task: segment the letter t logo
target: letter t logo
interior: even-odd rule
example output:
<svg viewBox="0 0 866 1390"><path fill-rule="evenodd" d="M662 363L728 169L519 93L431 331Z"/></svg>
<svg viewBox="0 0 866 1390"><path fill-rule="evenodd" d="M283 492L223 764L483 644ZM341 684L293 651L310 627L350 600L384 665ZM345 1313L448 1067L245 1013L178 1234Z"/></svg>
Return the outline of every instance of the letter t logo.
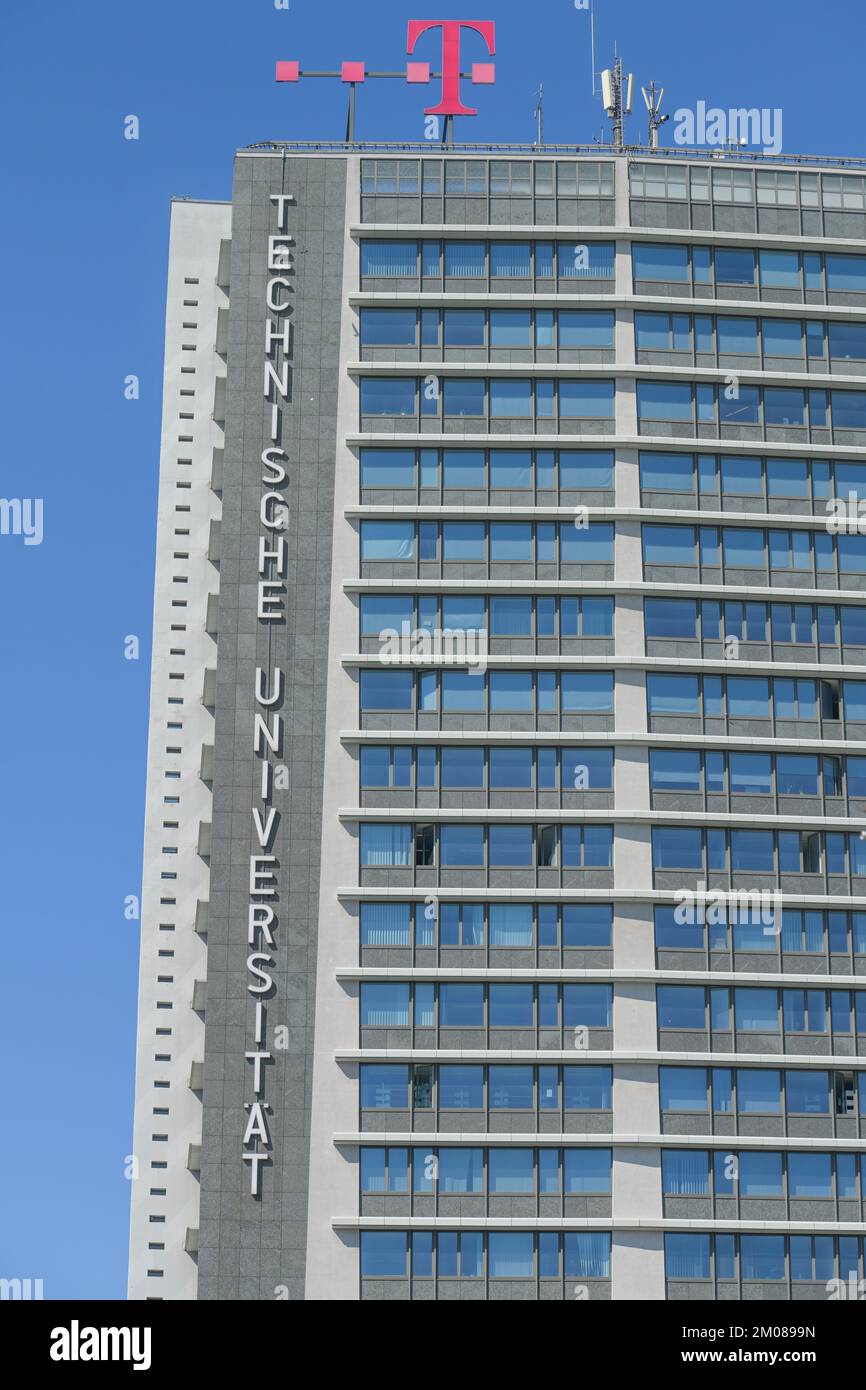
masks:
<svg viewBox="0 0 866 1390"><path fill-rule="evenodd" d="M409 20L408 28L407 53L412 56L419 37L428 30L438 28L442 29L442 92L439 104L424 110L427 115L475 115L477 111L462 104L460 88L460 50L461 30L465 28L480 33L492 57L495 53L495 21L450 20L432 21ZM479 69L478 77L473 74L473 80L491 81L487 65L477 65Z"/></svg>

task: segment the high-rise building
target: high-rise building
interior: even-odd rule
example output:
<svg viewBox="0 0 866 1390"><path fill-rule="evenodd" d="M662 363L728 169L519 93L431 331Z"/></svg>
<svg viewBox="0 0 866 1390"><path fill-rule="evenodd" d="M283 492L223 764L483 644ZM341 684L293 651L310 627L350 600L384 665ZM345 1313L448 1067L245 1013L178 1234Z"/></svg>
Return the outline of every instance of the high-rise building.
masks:
<svg viewBox="0 0 866 1390"><path fill-rule="evenodd" d="M172 205L145 858L130 1297L144 1299L822 1299L863 1269L866 1082L866 520L866 177L844 163L645 149L274 144L238 153L232 203Z"/></svg>

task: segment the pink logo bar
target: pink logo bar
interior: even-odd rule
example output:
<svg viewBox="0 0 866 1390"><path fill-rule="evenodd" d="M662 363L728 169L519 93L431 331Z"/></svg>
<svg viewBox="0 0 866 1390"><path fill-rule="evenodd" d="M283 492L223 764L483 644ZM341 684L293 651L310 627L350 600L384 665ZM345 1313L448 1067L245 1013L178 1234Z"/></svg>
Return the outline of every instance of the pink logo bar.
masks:
<svg viewBox="0 0 866 1390"><path fill-rule="evenodd" d="M462 104L460 87L461 75L460 54L462 29L469 29L482 35L491 57L495 54L495 21L448 20L436 21L410 20L408 27L407 54L413 55L418 39L430 29L442 29L442 90L440 102L436 105L425 109L425 114L440 115L475 115L478 111ZM472 81L489 85L494 79L494 64L476 64L473 68Z"/></svg>
<svg viewBox="0 0 866 1390"><path fill-rule="evenodd" d="M461 97L461 80L468 75L474 85L492 85L495 80L495 66L493 62L472 63L471 74L461 74L461 33L466 29L481 35L491 56L495 55L495 22L470 20L409 20L406 52L410 59L405 68L406 84L427 85L435 78L441 78L442 88L439 103L425 109L425 115L442 115L448 117L477 114L476 110L464 104ZM304 73L298 60L276 62L276 82L297 83L306 76L340 79L352 88L351 98L354 103L354 87L371 79L400 78L403 73L370 71L364 61L342 61L339 71ZM430 30L442 30L442 73L434 70L429 62L410 61L420 38ZM354 126L354 106L351 107L349 120L350 128Z"/></svg>

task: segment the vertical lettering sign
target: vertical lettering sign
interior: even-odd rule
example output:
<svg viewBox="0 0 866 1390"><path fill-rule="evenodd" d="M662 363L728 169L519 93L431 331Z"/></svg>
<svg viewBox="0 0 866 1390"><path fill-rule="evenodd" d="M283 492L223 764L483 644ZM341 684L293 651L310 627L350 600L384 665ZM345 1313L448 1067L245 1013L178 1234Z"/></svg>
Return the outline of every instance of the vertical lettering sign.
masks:
<svg viewBox="0 0 866 1390"><path fill-rule="evenodd" d="M260 763L260 781L251 812L255 847L250 857L247 932L247 992L255 1004L252 1044L244 1054L250 1066L253 1099L244 1103L246 1117L241 1157L250 1167L250 1194L257 1198L261 1194L262 1168L274 1161L268 1116L273 1113L266 1091L267 1064L274 1059L269 1047L265 1000L273 999L277 917L274 902L279 900L280 876L274 845L280 817L274 804L275 764L283 752L284 719L278 711L285 689L285 671L270 658L266 668L256 666L254 692L253 750ZM292 362L290 325L294 238L286 232L288 207L294 196L282 193L269 195L277 210L277 233L268 236L263 396L268 405L268 446L261 452L262 490L259 509L257 622L265 626L286 621L288 507L283 489L288 479L288 456L280 444L280 403L290 398Z"/></svg>

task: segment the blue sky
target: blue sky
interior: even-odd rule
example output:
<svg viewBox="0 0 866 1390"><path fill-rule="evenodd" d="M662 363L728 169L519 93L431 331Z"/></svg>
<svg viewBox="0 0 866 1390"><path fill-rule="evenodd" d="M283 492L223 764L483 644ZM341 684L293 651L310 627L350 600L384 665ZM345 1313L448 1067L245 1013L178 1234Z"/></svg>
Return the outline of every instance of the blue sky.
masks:
<svg viewBox="0 0 866 1390"><path fill-rule="evenodd" d="M44 1278L46 1298L124 1297L129 1193L122 1162L130 1148L138 946L136 925L124 921L123 902L140 884L165 273L170 196L229 198L234 148L270 138L342 138L345 116L339 83L273 84L274 60L297 58L308 68L334 68L344 59L365 59L374 69L403 66L407 18L472 16L498 22L497 87L475 89L481 114L458 125L458 140L532 140L534 91L544 81L547 140L587 142L602 132L603 115L590 93L589 21L569 0L493 0L444 10L385 0L359 4L291 0L288 12L266 0L148 0L142 3L4 0L0 28L0 109L4 168L3 265L0 352L3 433L0 496L44 499L44 541L26 548L21 537L0 536L0 1276ZM664 83L667 111L696 104L783 108L785 151L865 155L860 82L850 56L859 52L866 25L860 0L730 1L710 8L688 0L597 0L598 57L607 63L615 37L638 80ZM360 93L358 138L422 138L425 89L374 83ZM130 372L141 377L141 400L125 402L122 380ZM123 660L125 635L141 637L141 661ZM140 117L141 139L123 140L124 116ZM429 37L415 56L437 62L435 38ZM627 135L643 140L643 104ZM480 40L467 46L466 63L484 59Z"/></svg>

